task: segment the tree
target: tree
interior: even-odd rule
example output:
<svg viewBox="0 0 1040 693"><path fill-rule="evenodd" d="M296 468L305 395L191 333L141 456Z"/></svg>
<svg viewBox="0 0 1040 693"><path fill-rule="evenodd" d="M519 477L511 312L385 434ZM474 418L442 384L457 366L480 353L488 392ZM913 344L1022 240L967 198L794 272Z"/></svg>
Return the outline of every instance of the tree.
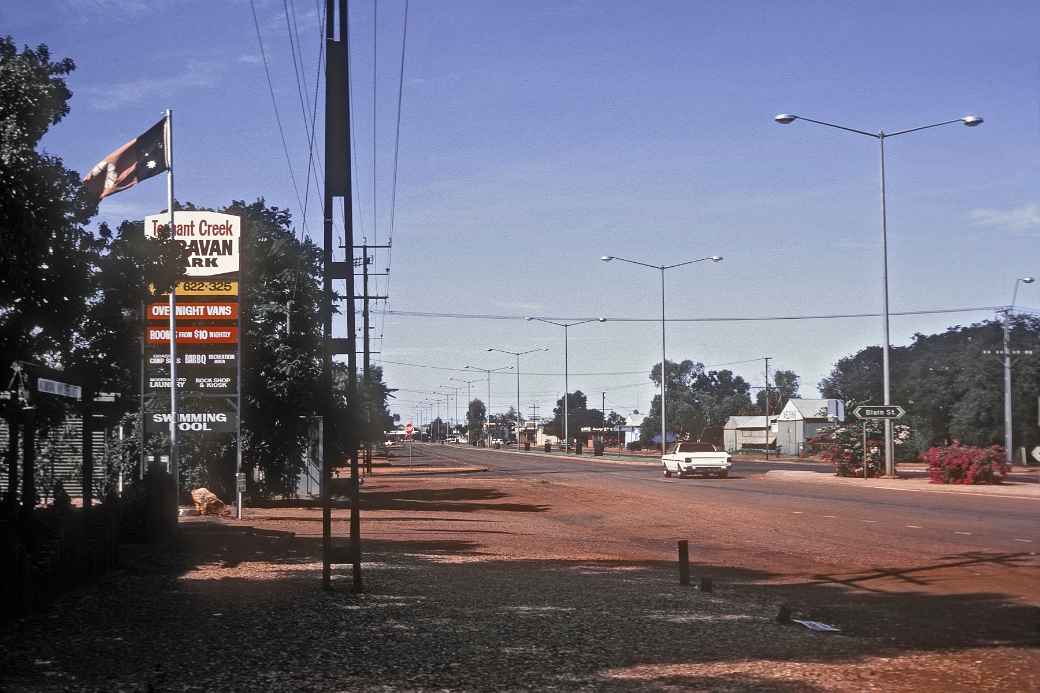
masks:
<svg viewBox="0 0 1040 693"><path fill-rule="evenodd" d="M941 333L930 335L916 334L910 346L891 349L892 402L905 406L908 414L900 421L910 425L913 445L919 452L936 445L944 446L956 441L978 446L1002 444L1004 433L1002 357L995 353L1002 349L1002 327L999 321L986 321L965 327L954 326ZM837 361L831 374L819 383L822 396L845 400L847 409L868 401L873 404L882 403L881 347L872 346ZM1036 392L1040 389L1040 357L1023 353L1014 357L1013 387L1014 437L1016 446L1032 446L1040 443L1040 434L1035 425L1037 418ZM1040 341L1040 319L1032 316L1013 316L1011 331L1012 350L1030 347Z"/></svg>
<svg viewBox="0 0 1040 693"><path fill-rule="evenodd" d="M486 415L486 406L478 397L469 402L466 419L467 421L467 431L470 443L475 444L479 438L483 427Z"/></svg>
<svg viewBox="0 0 1040 693"><path fill-rule="evenodd" d="M83 199L78 173L65 168L59 157L36 151L45 132L68 114L71 95L63 79L76 68L71 58L52 62L46 45L18 52L11 37L0 37L0 227L4 234L4 246L0 256L0 368L6 378L12 361L24 359L62 366L62 357L70 351L90 288L89 270L96 243L84 225L93 212Z"/></svg>
<svg viewBox="0 0 1040 693"><path fill-rule="evenodd" d="M800 378L793 370L777 370L774 374L774 379L769 391L770 396L769 413L775 414L781 411L789 400L799 397ZM756 395L756 403L759 413L766 414L766 391L763 387Z"/></svg>
<svg viewBox="0 0 1040 693"><path fill-rule="evenodd" d="M588 408L587 396L579 389L568 395L568 429L572 438L578 435L583 427L602 427L604 423L603 411ZM545 424L544 431L550 435L554 435L562 439L564 435L564 397L557 400L553 411L554 415L553 419Z"/></svg>
<svg viewBox="0 0 1040 693"><path fill-rule="evenodd" d="M96 206L86 200L78 173L65 168L60 157L37 151L42 136L69 113L70 94L64 79L75 67L71 59L53 62L45 45L18 52L10 36L0 38L0 224L4 241L0 262L0 375L8 378L12 361L28 360L68 371L71 379L81 381L88 396L99 389L124 394L115 410L130 408L136 402L136 342L131 335L140 335L140 304L149 282L165 288L183 271L183 253L173 240L145 240L139 229L121 228L116 236L103 224L94 236L85 226ZM70 413L83 414L82 405L44 396L35 402L37 428L46 429Z"/></svg>
<svg viewBox="0 0 1040 693"><path fill-rule="evenodd" d="M666 362L667 388L666 422L667 430L682 439L689 438L721 443L723 426L730 416L743 413L749 413L754 409L749 396L750 386L741 376L735 376L730 370L706 371L703 364L687 360L678 363ZM661 400L658 394L651 404L651 411L644 419L640 433L642 443L647 444L660 437L661 421ZM658 363L651 370L649 378L659 386L661 381L661 368Z"/></svg>

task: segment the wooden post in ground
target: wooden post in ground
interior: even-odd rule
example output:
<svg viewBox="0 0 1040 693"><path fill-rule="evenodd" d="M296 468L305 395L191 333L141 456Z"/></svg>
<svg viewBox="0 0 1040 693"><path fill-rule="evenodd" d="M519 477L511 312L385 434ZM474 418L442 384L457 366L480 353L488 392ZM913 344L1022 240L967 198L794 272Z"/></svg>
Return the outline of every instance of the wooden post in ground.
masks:
<svg viewBox="0 0 1040 693"><path fill-rule="evenodd" d="M678 543L679 565L679 583L682 585L690 585L689 559L688 540L680 540Z"/></svg>

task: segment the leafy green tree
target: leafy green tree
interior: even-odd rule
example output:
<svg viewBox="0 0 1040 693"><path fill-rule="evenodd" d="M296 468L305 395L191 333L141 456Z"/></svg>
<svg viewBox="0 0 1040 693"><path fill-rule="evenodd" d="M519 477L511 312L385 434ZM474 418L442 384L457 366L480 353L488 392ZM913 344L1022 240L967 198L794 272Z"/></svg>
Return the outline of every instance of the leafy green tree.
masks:
<svg viewBox="0 0 1040 693"><path fill-rule="evenodd" d="M569 394L568 401L568 424L569 432L572 438L578 435L583 427L602 427L604 423L603 411L595 409L589 409L587 397L580 389ZM562 438L564 434L564 397L557 400L553 411L554 415L553 419L545 424L544 429L546 433Z"/></svg>
<svg viewBox="0 0 1040 693"><path fill-rule="evenodd" d="M800 378L793 370L777 370L774 374L769 392L770 396L769 408L770 414L775 414L782 410L788 401L799 397ZM765 414L766 391L763 387L756 395L757 413Z"/></svg>
<svg viewBox="0 0 1040 693"><path fill-rule="evenodd" d="M667 376L667 430L682 439L690 438L712 442L721 442L723 426L728 418L733 415L752 412L753 407L750 397L750 386L741 376L735 376L730 370L706 371L703 364L687 360L677 363L667 361L665 372ZM651 410L645 418L641 428L641 441L645 444L651 443L654 437L660 437L661 413L661 400L658 394L651 403ZM659 363L651 369L650 379L659 386L661 381L661 367Z"/></svg>
<svg viewBox="0 0 1040 693"><path fill-rule="evenodd" d="M0 228L5 238L0 256L0 368L6 378L12 360L23 359L59 365L72 346L83 309L83 302L90 292L89 272L96 242L84 225L93 212L82 196L79 174L64 167L60 157L36 151L42 136L68 114L71 95L64 78L76 68L71 58L53 62L45 45L18 51L10 37L1 37L0 42Z"/></svg>
<svg viewBox="0 0 1040 693"><path fill-rule="evenodd" d="M469 402L466 418L467 424L467 435L471 444L475 444L482 434L486 413L486 406L478 397Z"/></svg>
<svg viewBox="0 0 1040 693"><path fill-rule="evenodd" d="M941 333L930 335L916 334L910 346L894 348L891 354L892 400L908 409L902 422L910 425L913 444L918 451L956 441L978 446L1003 444L1004 431L1002 358L998 353L1002 348L1002 328L999 321L986 321L968 326L954 326ZM882 403L881 348L872 346L838 361L829 377L819 383L822 396L843 399L848 406L867 401ZM1016 446L1032 447L1040 442L1037 426L1037 393L1040 389L1040 357L1026 353L1013 356L1013 386L1014 438ZM1040 319L1034 316L1016 316L1012 318L1011 343L1013 350L1030 351L1040 340Z"/></svg>

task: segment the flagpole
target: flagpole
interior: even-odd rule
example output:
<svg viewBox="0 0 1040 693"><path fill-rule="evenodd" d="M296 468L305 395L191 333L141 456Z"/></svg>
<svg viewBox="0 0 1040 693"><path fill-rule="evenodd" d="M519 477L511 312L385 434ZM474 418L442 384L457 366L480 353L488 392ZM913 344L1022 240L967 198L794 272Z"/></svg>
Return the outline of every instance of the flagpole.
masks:
<svg viewBox="0 0 1040 693"><path fill-rule="evenodd" d="M177 451L177 431L178 427L176 357L177 353L176 342L176 281L169 292L170 362L169 366L170 380L170 409L171 413L169 426L170 442L170 470L173 477L177 495L177 505L179 505L179 463ZM167 189L170 235L171 241L176 239L174 207L174 191L172 141L172 109L165 109L166 125Z"/></svg>

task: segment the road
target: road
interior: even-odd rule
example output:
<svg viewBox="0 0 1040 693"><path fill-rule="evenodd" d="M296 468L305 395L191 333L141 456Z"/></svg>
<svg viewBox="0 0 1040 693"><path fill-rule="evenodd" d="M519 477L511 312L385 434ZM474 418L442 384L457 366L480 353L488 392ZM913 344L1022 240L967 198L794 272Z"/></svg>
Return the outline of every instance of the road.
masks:
<svg viewBox="0 0 1040 693"><path fill-rule="evenodd" d="M946 593L990 591L1040 604L1037 551L1040 501L1032 499L854 487L773 479L766 472L772 469L819 469L819 465L737 462L727 479L665 479L655 464L600 461L592 457L581 461L556 456L434 445L415 446L432 461L485 466L489 470L472 476L485 479L548 480L602 496L602 515L586 527L592 539L604 524L612 526L609 516L615 499L627 519L632 511L621 499L638 504L642 521L623 521L630 541L660 551L671 551L676 538L689 538L701 561L760 570L784 578L823 578L871 589L892 589Z"/></svg>

